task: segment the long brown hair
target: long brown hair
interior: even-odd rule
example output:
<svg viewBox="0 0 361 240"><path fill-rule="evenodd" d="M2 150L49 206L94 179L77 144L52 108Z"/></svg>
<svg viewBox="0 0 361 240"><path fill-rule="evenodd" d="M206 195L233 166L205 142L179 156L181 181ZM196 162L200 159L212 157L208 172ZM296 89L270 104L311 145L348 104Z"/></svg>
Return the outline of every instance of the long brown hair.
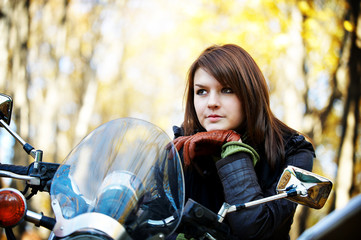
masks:
<svg viewBox="0 0 361 240"><path fill-rule="evenodd" d="M264 77L258 66L252 57L242 48L233 44L227 44L220 46L214 45L204 50L191 66L188 73L188 80L185 94L186 102L185 115L183 125L185 135L192 135L196 130L205 131L198 120L194 105L194 76L197 69L201 68L211 75L224 86L229 86L234 92L240 100L242 108L242 114L244 117L244 121L241 125L240 133L247 133L247 141L251 146L263 148L268 163L273 169L277 164L277 159L284 160L284 153L283 132L296 133L296 131L292 129L275 117L270 108L268 87Z"/></svg>

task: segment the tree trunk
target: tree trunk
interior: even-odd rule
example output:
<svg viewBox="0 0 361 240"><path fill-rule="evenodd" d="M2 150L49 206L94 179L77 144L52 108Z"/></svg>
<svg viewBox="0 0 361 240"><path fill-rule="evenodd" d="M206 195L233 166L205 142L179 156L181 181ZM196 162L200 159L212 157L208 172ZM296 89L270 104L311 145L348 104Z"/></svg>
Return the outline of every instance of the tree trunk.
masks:
<svg viewBox="0 0 361 240"><path fill-rule="evenodd" d="M340 208L347 204L347 203L352 196L355 183L354 173L356 146L358 135L360 99L361 89L360 85L361 81L361 27L360 2L357 0L350 0L351 14L351 18L354 28L353 32L351 32L351 42L349 60L349 83L346 101L345 104L342 125L342 133L339 152L337 177L336 182L337 183L335 191L335 209Z"/></svg>

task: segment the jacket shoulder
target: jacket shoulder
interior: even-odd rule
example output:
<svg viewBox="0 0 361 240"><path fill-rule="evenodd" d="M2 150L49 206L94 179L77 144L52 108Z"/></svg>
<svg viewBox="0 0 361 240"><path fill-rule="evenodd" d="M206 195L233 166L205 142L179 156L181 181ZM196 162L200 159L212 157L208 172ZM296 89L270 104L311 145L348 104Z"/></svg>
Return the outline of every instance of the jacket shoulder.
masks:
<svg viewBox="0 0 361 240"><path fill-rule="evenodd" d="M182 127L174 126L173 125L172 130L173 128L174 138L177 138L181 136L184 136L184 131Z"/></svg>
<svg viewBox="0 0 361 240"><path fill-rule="evenodd" d="M315 158L315 151L313 146L311 142L307 141L305 137L302 135L298 134L294 134L290 136L288 136L285 140L285 155L286 157L294 154L300 151L310 151Z"/></svg>

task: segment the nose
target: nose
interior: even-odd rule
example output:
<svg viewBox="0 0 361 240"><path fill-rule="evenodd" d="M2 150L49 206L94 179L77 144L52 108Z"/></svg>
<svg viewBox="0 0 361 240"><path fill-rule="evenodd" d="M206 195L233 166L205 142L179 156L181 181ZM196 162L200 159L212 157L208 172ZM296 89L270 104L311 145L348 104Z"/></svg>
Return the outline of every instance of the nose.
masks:
<svg viewBox="0 0 361 240"><path fill-rule="evenodd" d="M211 108L218 108L220 105L220 97L217 93L213 92L212 91L209 95L208 102L208 107Z"/></svg>

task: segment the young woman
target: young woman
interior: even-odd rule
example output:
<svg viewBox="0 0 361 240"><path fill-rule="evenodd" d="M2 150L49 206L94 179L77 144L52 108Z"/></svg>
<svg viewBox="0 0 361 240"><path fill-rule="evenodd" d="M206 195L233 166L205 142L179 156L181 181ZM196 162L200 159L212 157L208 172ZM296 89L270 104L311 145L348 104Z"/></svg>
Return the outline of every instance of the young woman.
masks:
<svg viewBox="0 0 361 240"><path fill-rule="evenodd" d="M224 201L230 204L244 203L276 194L276 185L283 170L288 164L312 171L314 152L312 144L296 131L289 127L274 116L270 108L268 88L263 75L252 57L243 49L236 45L228 44L221 46L212 46L206 49L195 61L190 68L186 92L186 105L184 121L181 128L174 127L175 137L174 143L179 152L184 164L186 199L190 198L217 213ZM232 234L240 239L289 239L289 233L297 204L284 200L279 200L227 214L225 221L230 227Z"/></svg>

